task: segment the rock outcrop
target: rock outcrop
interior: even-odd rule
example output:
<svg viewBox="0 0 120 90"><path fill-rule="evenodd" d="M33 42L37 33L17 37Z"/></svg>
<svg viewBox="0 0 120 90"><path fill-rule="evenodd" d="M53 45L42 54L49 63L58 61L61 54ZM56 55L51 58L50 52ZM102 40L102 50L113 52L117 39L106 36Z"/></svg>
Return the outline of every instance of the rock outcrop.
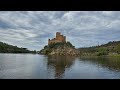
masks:
<svg viewBox="0 0 120 90"><path fill-rule="evenodd" d="M65 42L67 43L63 42L59 42L61 43L56 43L45 46L44 49L43 48L40 52L40 54L53 55L69 55L74 56L79 55L79 51L76 49L75 48L70 42Z"/></svg>

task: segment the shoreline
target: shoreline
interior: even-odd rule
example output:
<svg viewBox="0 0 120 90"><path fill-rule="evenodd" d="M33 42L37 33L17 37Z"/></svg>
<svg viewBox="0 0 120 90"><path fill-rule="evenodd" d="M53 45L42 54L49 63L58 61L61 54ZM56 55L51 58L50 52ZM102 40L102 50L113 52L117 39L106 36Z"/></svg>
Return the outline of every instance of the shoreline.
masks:
<svg viewBox="0 0 120 90"><path fill-rule="evenodd" d="M73 57L71 56L78 57L87 57L85 58L89 57L87 58L95 57L93 58L102 57L120 57L120 54L114 55L103 55L99 56L95 55L70 55L58 54L52 54L54 55L47 54L49 55L45 54L38 54L40 55L53 56L68 56Z"/></svg>

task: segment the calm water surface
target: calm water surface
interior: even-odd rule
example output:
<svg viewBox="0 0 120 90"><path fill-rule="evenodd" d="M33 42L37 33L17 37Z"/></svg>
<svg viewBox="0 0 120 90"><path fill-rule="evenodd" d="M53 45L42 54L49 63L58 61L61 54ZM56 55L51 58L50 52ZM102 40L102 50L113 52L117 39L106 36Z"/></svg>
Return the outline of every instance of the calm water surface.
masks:
<svg viewBox="0 0 120 90"><path fill-rule="evenodd" d="M111 57L107 58L103 57L95 58L84 58L65 56L49 56L30 54L0 54L0 79L120 79L120 58L113 58Z"/></svg>

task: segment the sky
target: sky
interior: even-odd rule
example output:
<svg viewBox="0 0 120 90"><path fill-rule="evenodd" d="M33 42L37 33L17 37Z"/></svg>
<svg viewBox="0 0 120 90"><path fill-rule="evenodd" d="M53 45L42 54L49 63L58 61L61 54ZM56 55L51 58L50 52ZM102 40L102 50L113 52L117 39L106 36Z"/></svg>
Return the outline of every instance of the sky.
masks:
<svg viewBox="0 0 120 90"><path fill-rule="evenodd" d="M76 48L83 47L95 46L99 44L99 45L104 44L110 41L119 41L120 39L120 11L0 11L0 41L13 45L20 47L28 48L30 50L39 50L43 48L44 46L48 44L48 39L51 39L55 37L56 32L60 32L64 35L66 36L67 41L70 41Z"/></svg>

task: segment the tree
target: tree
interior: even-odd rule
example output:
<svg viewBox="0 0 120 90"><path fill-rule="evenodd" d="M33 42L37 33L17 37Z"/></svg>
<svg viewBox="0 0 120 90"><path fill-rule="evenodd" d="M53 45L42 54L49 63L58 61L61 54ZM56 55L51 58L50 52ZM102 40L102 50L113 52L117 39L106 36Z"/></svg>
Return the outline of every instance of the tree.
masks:
<svg viewBox="0 0 120 90"><path fill-rule="evenodd" d="M120 55L120 43L117 47L117 53L119 53Z"/></svg>
<svg viewBox="0 0 120 90"><path fill-rule="evenodd" d="M21 48L23 47L20 48L16 46L11 45L1 42L0 43L0 53L31 53L33 51L31 51L26 48Z"/></svg>

